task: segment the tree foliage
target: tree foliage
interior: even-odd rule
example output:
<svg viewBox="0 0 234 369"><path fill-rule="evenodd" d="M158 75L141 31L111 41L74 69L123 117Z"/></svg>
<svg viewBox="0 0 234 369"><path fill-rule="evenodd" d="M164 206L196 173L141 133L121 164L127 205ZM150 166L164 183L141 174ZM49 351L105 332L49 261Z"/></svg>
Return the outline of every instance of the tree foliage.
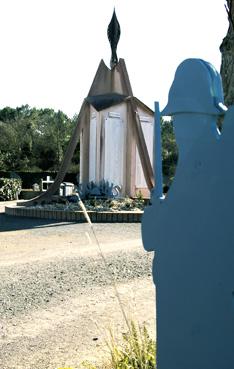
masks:
<svg viewBox="0 0 234 369"><path fill-rule="evenodd" d="M176 166L178 158L178 151L174 134L173 125L171 121L163 120L161 122L161 126L162 148L162 168L164 179L164 185L169 186L175 174Z"/></svg>
<svg viewBox="0 0 234 369"><path fill-rule="evenodd" d="M0 110L0 171L25 171L29 172L48 171L57 171L59 168L69 141L74 129L76 118L70 119L61 111L56 112L52 109L42 109L30 108L27 104L16 108L6 107ZM177 148L174 135L172 122L162 120L161 124L162 140L163 173L165 185L169 185L174 175L177 161ZM79 151L78 147L71 163L70 171L77 173L79 164Z"/></svg>
<svg viewBox="0 0 234 369"><path fill-rule="evenodd" d="M0 169L7 171L57 171L60 165L66 148L75 125L75 119L70 119L61 111L56 112L52 109L42 109L30 108L27 104L16 108L6 107L0 110ZM77 166L78 162L78 151L73 161L73 166L78 170Z"/></svg>

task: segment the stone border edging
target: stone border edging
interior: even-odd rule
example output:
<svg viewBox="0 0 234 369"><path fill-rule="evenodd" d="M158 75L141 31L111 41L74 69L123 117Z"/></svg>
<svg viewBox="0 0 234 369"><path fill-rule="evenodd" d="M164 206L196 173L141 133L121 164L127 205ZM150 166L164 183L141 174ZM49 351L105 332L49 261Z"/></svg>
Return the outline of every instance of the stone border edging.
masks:
<svg viewBox="0 0 234 369"><path fill-rule="evenodd" d="M8 215L16 216L31 217L45 219L51 219L64 221L87 222L84 215L82 211L74 211L52 210L48 210L19 206L5 206L5 213ZM104 212L88 211L90 218L93 223L132 223L141 222L143 211L133 212L122 211L116 212L110 212L106 211Z"/></svg>

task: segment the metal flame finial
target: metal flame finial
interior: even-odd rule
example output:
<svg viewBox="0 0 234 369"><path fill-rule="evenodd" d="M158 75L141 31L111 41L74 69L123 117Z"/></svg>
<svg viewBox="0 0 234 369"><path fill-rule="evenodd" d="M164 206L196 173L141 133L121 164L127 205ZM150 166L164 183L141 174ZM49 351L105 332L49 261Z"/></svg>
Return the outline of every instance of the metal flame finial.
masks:
<svg viewBox="0 0 234 369"><path fill-rule="evenodd" d="M114 10L111 21L108 27L107 32L107 33L111 48L111 52L112 52L110 64L111 69L115 67L117 64L118 63L117 52L116 53L118 42L119 42L120 34L121 32L119 23L116 16L115 9Z"/></svg>

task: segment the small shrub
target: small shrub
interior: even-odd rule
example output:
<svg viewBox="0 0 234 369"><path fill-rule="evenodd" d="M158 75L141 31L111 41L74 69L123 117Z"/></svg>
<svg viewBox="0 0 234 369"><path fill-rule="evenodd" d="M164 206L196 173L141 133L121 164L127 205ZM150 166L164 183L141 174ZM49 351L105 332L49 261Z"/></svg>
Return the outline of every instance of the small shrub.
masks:
<svg viewBox="0 0 234 369"><path fill-rule="evenodd" d="M144 325L143 327L137 326L134 322L130 322L130 329L127 333L123 334L123 344L120 346L117 345L112 332L110 332L111 341L107 343L110 351L110 362L105 364L101 364L100 368L111 369L155 369L156 365L156 343L150 338L146 327ZM97 369L100 367L87 362L83 364L86 369Z"/></svg>
<svg viewBox="0 0 234 369"><path fill-rule="evenodd" d="M114 199L101 199L95 198L87 200L84 200L84 204L87 210L90 211L109 211L113 212L122 211L135 211L144 210L144 200L132 199L128 197L124 198Z"/></svg>
<svg viewBox="0 0 234 369"><path fill-rule="evenodd" d="M136 194L136 196L137 200L141 201L145 200L143 198L143 195L141 191L139 190Z"/></svg>
<svg viewBox="0 0 234 369"><path fill-rule="evenodd" d="M22 188L22 183L20 179L11 178L13 179L5 178L0 178L0 200L13 200L17 199L18 195L20 192Z"/></svg>
<svg viewBox="0 0 234 369"><path fill-rule="evenodd" d="M134 322L131 322L130 331L123 335L123 343L122 347L118 348L114 341L112 341L111 352L111 368L116 369L155 369L156 365L156 360L155 343L150 338L147 330L145 326L141 327L137 327Z"/></svg>

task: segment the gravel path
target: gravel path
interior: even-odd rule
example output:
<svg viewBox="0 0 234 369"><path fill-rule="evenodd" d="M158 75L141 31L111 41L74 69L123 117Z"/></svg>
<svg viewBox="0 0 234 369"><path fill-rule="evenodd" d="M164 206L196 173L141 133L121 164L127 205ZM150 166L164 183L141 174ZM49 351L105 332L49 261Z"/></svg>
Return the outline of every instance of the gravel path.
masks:
<svg viewBox="0 0 234 369"><path fill-rule="evenodd" d="M11 217L0 214L0 339L0 369L53 369L66 367L79 368L83 360L99 362L106 358L105 343L107 328L112 327L118 337L127 329L113 287L113 279L115 280L126 314L141 323L145 322L152 334L155 332L154 291L151 274L152 255L144 252L140 238L140 224L95 224L95 230L108 266L107 270L88 225L82 224L51 222L43 220Z"/></svg>
<svg viewBox="0 0 234 369"><path fill-rule="evenodd" d="M49 303L53 303L53 299L62 301L74 295L87 293L90 287L111 285L112 281L101 257L93 257L88 259L84 257L82 258L67 258L60 259L56 257L54 261L29 263L17 265L2 267L0 273L0 288L1 292L0 303L0 314L8 317L17 316L30 310L44 307ZM151 276L151 259L150 255L145 255L139 252L126 252L122 251L108 255L106 259L111 274L117 283L124 282L136 278L141 278Z"/></svg>

